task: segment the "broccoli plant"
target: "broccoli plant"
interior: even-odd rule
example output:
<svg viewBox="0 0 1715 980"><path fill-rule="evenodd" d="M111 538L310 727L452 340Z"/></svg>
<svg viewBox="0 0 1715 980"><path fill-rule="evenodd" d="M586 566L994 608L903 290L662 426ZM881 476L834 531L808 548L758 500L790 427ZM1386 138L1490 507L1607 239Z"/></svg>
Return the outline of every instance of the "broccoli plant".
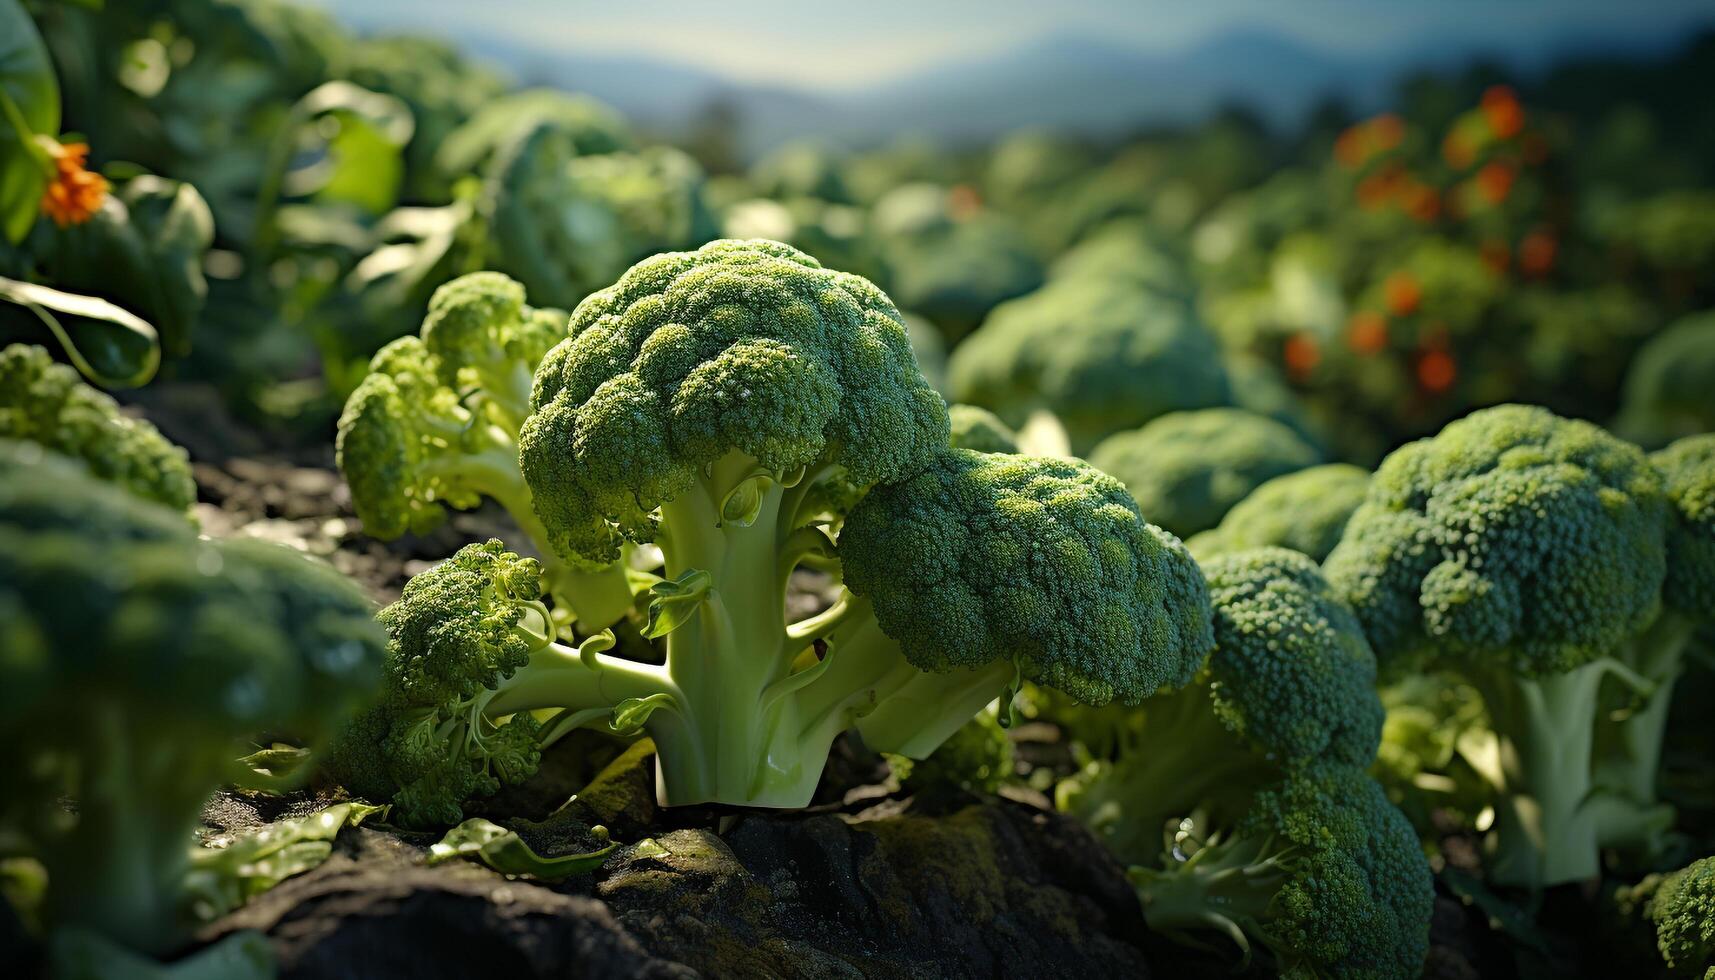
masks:
<svg viewBox="0 0 1715 980"><path fill-rule="evenodd" d="M657 745L658 793L663 802L803 806L812 796L834 736L855 725L874 749L922 758L988 704L1027 678L1091 703L1136 702L1192 675L1208 648L1207 598L1200 572L1178 541L1145 523L1118 482L1081 463L951 449L946 407L917 371L899 314L876 287L775 242L727 241L647 260L578 307L571 332L537 371L534 413L523 426L521 458L535 507L560 555L611 562L627 541L659 544L667 576L654 589L646 634L663 641L664 663L647 665L603 654L601 638L572 651L552 644L541 626L530 563L465 551L454 569L495 568L434 577L406 598L424 612L391 612L396 646L388 687L394 718L433 717L398 737L378 723L353 737L382 747L366 794L390 797L419 757L471 760L475 790L517 779L530 754L489 748L528 733L537 712L559 711L535 743L581 724L645 730ZM847 590L829 610L795 624L786 621L786 579L802 561L841 571ZM435 790L436 807L407 806L402 819L443 820L466 790Z"/></svg>
<svg viewBox="0 0 1715 980"><path fill-rule="evenodd" d="M993 410L1016 427L1036 408L1053 412L1063 423L1075 452L1086 453L1106 436L1142 425L1167 412L1225 406L1233 398L1217 344L1186 301L1119 280L1078 277L1059 281L1000 306L951 356L948 368L949 391L956 399Z"/></svg>
<svg viewBox="0 0 1715 980"><path fill-rule="evenodd" d="M1598 870L1597 822L1591 805L1593 741L1604 677L1650 686L1611 653L1657 617L1666 566L1666 504L1660 477L1640 450L1588 423L1564 419L1537 407L1506 405L1477 412L1387 456L1371 480L1367 495L1324 565L1329 581L1354 606L1387 676L1427 669L1455 672L1481 693L1493 737L1488 751L1464 753L1490 783L1496 813L1489 874L1505 885L1541 886L1592 878Z"/></svg>
<svg viewBox="0 0 1715 980"><path fill-rule="evenodd" d="M371 360L370 371L349 398L338 426L337 462L350 487L354 507L367 532L384 539L430 530L446 519L447 508L471 509L487 497L503 507L545 557L549 590L557 603L588 629L600 629L621 620L632 607L632 594L624 567L614 562L596 564L556 558L532 507L518 459L518 432L529 411L534 370L548 350L565 336L565 313L526 306L523 286L501 274L483 271L458 278L435 290L419 337L403 337L387 345Z"/></svg>
<svg viewBox="0 0 1715 980"><path fill-rule="evenodd" d="M1259 945L1269 953L1282 977L1408 980L1422 975L1434 898L1431 875L1413 828L1376 783L1357 768L1324 764L1296 773L1257 793L1239 817L1228 822L1212 822L1200 814L1186 818L1168 835L1166 854L1155 864L1132 867L1130 872L1151 929L1195 944L1208 932L1224 934L1247 956Z"/></svg>
<svg viewBox="0 0 1715 980"><path fill-rule="evenodd" d="M1164 415L1138 429L1113 435L1099 443L1089 455L1090 463L1122 480L1151 520L1177 535L1189 536L1216 526L1233 506L1266 481L1319 463L1319 452L1284 423L1237 408L1210 408Z"/></svg>
<svg viewBox="0 0 1715 980"><path fill-rule="evenodd" d="M1656 784L1661 768L1662 749L1674 687L1697 628L1715 616L1715 433L1683 438L1649 457L1663 478L1670 511L1662 613L1645 631L1628 639L1615 655L1648 684L1635 691L1627 691L1626 704L1598 729L1595 781L1602 792L1599 818L1602 844L1658 853L1664 844L1663 834L1672 824L1672 811L1659 801Z"/></svg>
<svg viewBox="0 0 1715 980"><path fill-rule="evenodd" d="M1376 662L1355 616L1334 594L1313 561L1299 553L1279 548L1264 548L1215 558L1204 566L1213 610L1214 650L1196 682L1145 702L1141 711L1080 712L1068 726L1071 735L1100 755L1057 788L1058 806L1087 822L1122 861L1141 863L1155 858L1165 828L1196 812L1217 820L1238 819L1258 790L1317 760L1362 769L1375 757L1384 714L1375 688ZM1196 745L1195 753L1171 748Z"/></svg>
<svg viewBox="0 0 1715 980"><path fill-rule="evenodd" d="M74 368L54 362L44 348L16 343L0 350L0 439L26 440L82 462L92 475L121 486L137 496L180 511L188 511L195 500L195 487L185 451L167 440L149 422L124 415L111 397L85 384Z"/></svg>
<svg viewBox="0 0 1715 980"><path fill-rule="evenodd" d="M1200 561L1215 555L1265 546L1281 546L1301 552L1320 563L1336 544L1346 524L1366 493L1369 475L1363 468L1343 463L1329 463L1278 476L1259 485L1227 512L1216 527L1196 533L1185 544Z"/></svg>
<svg viewBox="0 0 1715 980"><path fill-rule="evenodd" d="M1630 362L1623 385L1621 410L1614 422L1615 431L1648 447L1657 447L1681 437L1715 430L1715 407L1711 406L1710 387L1715 381L1715 312L1705 312L1684 318L1658 333L1639 349Z"/></svg>
<svg viewBox="0 0 1715 980"><path fill-rule="evenodd" d="M49 874L42 919L54 935L51 955L72 957L90 967L85 975L139 976L121 954L171 955L188 941L184 887L201 807L221 784L239 779L243 741L268 731L316 745L359 706L379 676L384 642L367 598L334 570L289 548L257 541L201 541L180 514L93 479L68 462L27 443L0 444L0 666L0 835L8 850L40 861Z"/></svg>
<svg viewBox="0 0 1715 980"><path fill-rule="evenodd" d="M979 407L961 404L955 404L948 407L950 426L950 442L953 446L986 453L1019 453L1016 433L995 415L987 410Z"/></svg>
<svg viewBox="0 0 1715 980"><path fill-rule="evenodd" d="M1644 919L1654 927L1656 945L1670 977L1707 980L1715 974L1715 857L1705 857L1677 870L1663 874L1652 874L1636 885L1621 889L1617 896L1623 905L1641 906Z"/></svg>

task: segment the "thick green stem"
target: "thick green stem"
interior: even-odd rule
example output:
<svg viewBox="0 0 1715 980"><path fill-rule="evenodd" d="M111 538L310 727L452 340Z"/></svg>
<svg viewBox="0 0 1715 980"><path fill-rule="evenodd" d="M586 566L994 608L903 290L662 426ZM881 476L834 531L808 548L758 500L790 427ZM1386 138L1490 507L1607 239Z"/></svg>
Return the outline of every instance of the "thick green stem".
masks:
<svg viewBox="0 0 1715 980"><path fill-rule="evenodd" d="M1559 674L1531 680L1503 670L1472 670L1468 677L1483 696L1498 749L1494 766L1486 774L1494 794L1495 820L1491 851L1490 878L1499 884L1533 889L1593 878L1600 871L1596 813L1589 804L1592 790L1592 754L1601 683L1612 666L1603 660Z"/></svg>
<svg viewBox="0 0 1715 980"><path fill-rule="evenodd" d="M858 718L856 726L869 748L923 760L992 701L1005 694L1017 674L1013 663L1001 660L984 667L933 673L917 671L896 689L886 694L874 710Z"/></svg>
<svg viewBox="0 0 1715 980"><path fill-rule="evenodd" d="M1636 803L1653 804L1657 798L1656 784L1660 769L1662 747L1674 686L1680 672L1683 654L1695 631L1695 622L1673 611L1664 611L1650 629L1631 643L1627 662L1653 686L1642 694L1642 703L1616 723L1614 746L1619 752L1618 758L1605 761L1599 770L1607 787L1623 792Z"/></svg>

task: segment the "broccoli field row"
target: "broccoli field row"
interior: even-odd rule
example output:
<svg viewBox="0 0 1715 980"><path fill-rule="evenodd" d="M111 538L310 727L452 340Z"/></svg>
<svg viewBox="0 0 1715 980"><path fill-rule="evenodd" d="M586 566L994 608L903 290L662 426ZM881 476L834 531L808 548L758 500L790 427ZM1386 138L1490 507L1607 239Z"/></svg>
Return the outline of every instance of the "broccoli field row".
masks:
<svg viewBox="0 0 1715 980"><path fill-rule="evenodd" d="M221 978L472 974L504 961L519 975L699 976L1715 977L1715 154L1709 104L1689 94L1715 64L1710 38L1648 66L1588 61L1516 79L1488 67L1402 84L1392 110L1359 118L1332 106L1283 134L1240 112L1109 142L1028 130L987 145L787 146L749 164L713 129L669 145L587 97L513 85L433 41L354 37L316 11L272 0L153 0L105 6L0 0L0 958L27 976Z"/></svg>

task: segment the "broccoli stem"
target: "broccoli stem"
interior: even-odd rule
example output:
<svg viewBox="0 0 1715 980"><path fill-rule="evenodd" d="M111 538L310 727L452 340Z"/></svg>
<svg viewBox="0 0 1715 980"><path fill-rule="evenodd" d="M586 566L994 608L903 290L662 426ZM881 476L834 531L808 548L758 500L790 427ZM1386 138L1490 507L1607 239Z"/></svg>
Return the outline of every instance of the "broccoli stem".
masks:
<svg viewBox="0 0 1715 980"><path fill-rule="evenodd" d="M192 760L150 749L157 745L162 719L141 719L110 699L95 698L85 703L91 718L85 733L93 745L83 757L92 763L75 781L76 820L67 831L45 836L39 853L54 885L46 895L46 918L56 924L86 928L135 950L157 955L172 951L182 938L181 892L199 814L207 795L207 783L194 777L218 771L222 759Z"/></svg>
<svg viewBox="0 0 1715 980"><path fill-rule="evenodd" d="M1625 660L1649 686L1642 689L1628 683L1628 696L1638 702L1616 720L1602 720L1595 747L1596 815L1599 843L1603 846L1654 851L1674 821L1673 807L1660 802L1657 788L1668 715L1683 656L1697 627L1694 620L1670 609L1663 612L1646 632L1629 642L1624 652Z"/></svg>
<svg viewBox="0 0 1715 980"><path fill-rule="evenodd" d="M1011 661L998 661L985 666L933 673L914 670L892 689L878 691L879 705L872 711L857 718L856 726L866 745L875 751L895 753L913 759L925 759L955 732L989 704L1005 694L1018 672Z"/></svg>
<svg viewBox="0 0 1715 980"><path fill-rule="evenodd" d="M560 558L550 544L549 535L534 511L514 450L506 459L511 466L488 466L471 472L471 488L497 502L510 516L532 543L542 565L545 587L558 605L568 610L581 628L591 632L605 628L625 618L633 608L634 598L624 565L620 562L592 568L577 567Z"/></svg>
<svg viewBox="0 0 1715 980"><path fill-rule="evenodd" d="M1497 752L1491 765L1473 757L1472 764L1491 783L1496 814L1491 849L1491 879L1499 884L1533 889L1592 878L1600 871L1595 809L1588 805L1593 787L1591 764L1601 684L1605 676L1621 667L1615 661L1604 659L1544 678L1523 678L1502 666L1467 671L1467 677L1483 696Z"/></svg>

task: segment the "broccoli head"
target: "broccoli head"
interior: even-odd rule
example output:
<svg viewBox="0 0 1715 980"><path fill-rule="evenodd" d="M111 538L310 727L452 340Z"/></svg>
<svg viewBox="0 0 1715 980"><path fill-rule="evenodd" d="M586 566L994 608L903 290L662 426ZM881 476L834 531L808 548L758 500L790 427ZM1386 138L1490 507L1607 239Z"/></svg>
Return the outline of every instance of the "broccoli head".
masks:
<svg viewBox="0 0 1715 980"><path fill-rule="evenodd" d="M1158 844L1163 825L1197 811L1222 819L1238 815L1259 787L1318 761L1362 768L1375 758L1384 714L1375 687L1376 663L1354 614L1333 593L1312 561L1298 552L1265 547L1218 558L1205 566L1213 611L1213 651L1195 683L1145 702L1141 711L1110 719L1086 717L1068 726L1073 737L1107 758L1096 758L1059 789L1059 805L1088 822L1123 861L1145 860ZM1195 753L1173 749L1185 745L1199 746Z"/></svg>
<svg viewBox="0 0 1715 980"><path fill-rule="evenodd" d="M204 804L221 784L239 779L245 741L267 733L316 746L362 704L379 676L383 644L369 601L343 575L291 549L261 541L200 541L180 513L127 494L28 444L0 447L0 609L6 610L7 655L0 659L0 687L8 707L0 736L0 834L46 866L50 882L43 913L51 930L83 929L146 955L175 950L186 939L181 910L192 835Z"/></svg>
<svg viewBox="0 0 1715 980"><path fill-rule="evenodd" d="M994 414L985 409L970 405L956 404L948 407L951 433L950 445L983 453L1000 453L1009 454L1018 452L1017 434Z"/></svg>
<svg viewBox="0 0 1715 980"><path fill-rule="evenodd" d="M1130 870L1151 929L1195 941L1200 932L1224 933L1247 957L1260 946L1285 978L1411 979L1420 976L1427 953L1434 896L1430 870L1410 824L1360 768L1319 765L1259 791L1240 817L1224 823L1193 813L1171 830L1161 855Z"/></svg>
<svg viewBox="0 0 1715 980"><path fill-rule="evenodd" d="M1016 427L1032 410L1045 409L1060 417L1076 453L1084 453L1109 434L1137 427L1165 413L1227 405L1232 396L1216 342L1185 301L1117 280L1074 278L1055 282L997 308L984 324L953 352L948 365L948 388L955 399L990 409Z"/></svg>
<svg viewBox="0 0 1715 980"><path fill-rule="evenodd" d="M54 362L44 348L15 343L0 351L0 439L29 440L60 454L80 460L92 475L120 486L140 497L180 511L188 511L195 500L195 489L186 452L163 437L149 422L124 415L113 398L85 384L74 368Z"/></svg>
<svg viewBox="0 0 1715 980"><path fill-rule="evenodd" d="M1492 875L1505 884L1540 885L1590 878L1598 870L1594 812L1584 803L1591 789L1591 753L1601 682L1605 676L1636 677L1609 654L1656 619L1666 567L1666 504L1660 477L1641 451L1594 426L1530 406L1510 405L1481 410L1387 456L1370 481L1369 491L1324 565L1329 581L1354 607L1387 675L1424 667L1454 671L1481 692L1495 737L1494 752L1473 761L1493 784L1497 814Z"/></svg>
<svg viewBox="0 0 1715 980"><path fill-rule="evenodd" d="M1135 430L1114 435L1102 441L1088 456L1092 464L1120 479L1132 493L1147 518L1174 533L1185 537L1216 526L1231 508L1268 480L1318 464L1319 452L1283 423L1236 408L1210 408L1166 414Z"/></svg>
<svg viewBox="0 0 1715 980"><path fill-rule="evenodd" d="M1280 546L1301 552L1320 563L1337 543L1350 517L1366 495L1369 472L1351 464L1333 463L1313 466L1264 481L1230 509L1216 527L1198 533L1187 540L1187 547L1201 560L1225 553L1266 546Z"/></svg>
<svg viewBox="0 0 1715 980"><path fill-rule="evenodd" d="M1635 897L1643 900L1644 918L1655 927L1657 947L1671 976L1706 980L1715 975L1715 858L1702 858L1681 869L1664 874L1652 875L1633 889Z"/></svg>
<svg viewBox="0 0 1715 980"><path fill-rule="evenodd" d="M481 271L441 285L431 299L420 337L408 336L391 342L373 357L368 373L349 397L337 428L336 460L350 488L354 508L368 533L384 539L431 530L445 521L448 509L474 509L486 498L498 502L546 557L550 590L557 604L590 629L600 629L626 616L633 598L622 567L563 561L554 555L536 518L518 460L518 431L529 410L534 371L548 349L565 336L564 313L527 306L523 286L501 274Z"/></svg>

